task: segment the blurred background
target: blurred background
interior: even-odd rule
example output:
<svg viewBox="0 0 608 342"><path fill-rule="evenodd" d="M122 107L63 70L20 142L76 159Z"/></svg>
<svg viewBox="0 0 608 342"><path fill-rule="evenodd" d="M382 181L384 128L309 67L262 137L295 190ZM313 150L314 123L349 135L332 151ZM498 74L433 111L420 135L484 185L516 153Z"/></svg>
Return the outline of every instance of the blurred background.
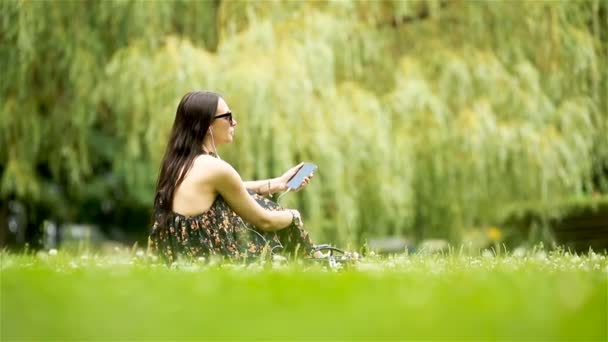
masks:
<svg viewBox="0 0 608 342"><path fill-rule="evenodd" d="M188 90L205 89L222 93L239 123L234 144L219 151L246 179L274 177L300 161L311 161L320 166L312 183L303 192L285 195L283 205L299 208L314 241L353 248L366 247L396 251L425 245L512 248L544 241L582 250L608 248L608 2L599 0L577 1L198 1L33 1L1 0L0 11L0 248L53 248L83 241L100 246L107 242L146 245L158 169L179 100Z"/></svg>

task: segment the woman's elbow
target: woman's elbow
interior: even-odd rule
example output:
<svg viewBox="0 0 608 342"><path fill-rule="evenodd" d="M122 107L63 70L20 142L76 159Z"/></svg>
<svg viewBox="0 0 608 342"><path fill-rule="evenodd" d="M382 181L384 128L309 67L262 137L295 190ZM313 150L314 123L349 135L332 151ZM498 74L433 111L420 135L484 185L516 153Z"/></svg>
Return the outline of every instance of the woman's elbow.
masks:
<svg viewBox="0 0 608 342"><path fill-rule="evenodd" d="M276 230L274 222L268 217L261 217L263 218L259 218L255 224L256 227L261 230L270 232Z"/></svg>

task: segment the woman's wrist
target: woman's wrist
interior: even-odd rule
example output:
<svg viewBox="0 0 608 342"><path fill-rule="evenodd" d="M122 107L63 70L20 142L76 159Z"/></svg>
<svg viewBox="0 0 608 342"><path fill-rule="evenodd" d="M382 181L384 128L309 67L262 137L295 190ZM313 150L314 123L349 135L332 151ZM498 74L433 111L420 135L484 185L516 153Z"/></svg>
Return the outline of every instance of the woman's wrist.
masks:
<svg viewBox="0 0 608 342"><path fill-rule="evenodd" d="M258 187L256 191L258 194L264 196L273 194L273 179L265 179L267 180L262 180L258 181Z"/></svg>
<svg viewBox="0 0 608 342"><path fill-rule="evenodd" d="M287 188L286 183L280 178L273 178L264 180L256 181L255 191L260 195L271 195L278 192L285 191Z"/></svg>
<svg viewBox="0 0 608 342"><path fill-rule="evenodd" d="M264 187L264 192L269 195L285 190L284 187L285 187L281 179L279 178L272 178L274 179L269 179Z"/></svg>
<svg viewBox="0 0 608 342"><path fill-rule="evenodd" d="M279 177L280 178L277 178L273 179L274 187L274 192L279 192L288 190L287 189L287 181L285 181Z"/></svg>

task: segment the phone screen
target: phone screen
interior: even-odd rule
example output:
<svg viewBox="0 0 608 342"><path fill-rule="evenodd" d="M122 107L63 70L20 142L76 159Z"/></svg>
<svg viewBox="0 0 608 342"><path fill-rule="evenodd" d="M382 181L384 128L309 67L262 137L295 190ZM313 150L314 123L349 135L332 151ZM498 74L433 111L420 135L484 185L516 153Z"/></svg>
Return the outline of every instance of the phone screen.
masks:
<svg viewBox="0 0 608 342"><path fill-rule="evenodd" d="M304 164L297 172L288 182L287 184L288 188L292 190L297 189L301 185L304 180L304 178L311 175L317 168L316 164L310 163L304 163Z"/></svg>

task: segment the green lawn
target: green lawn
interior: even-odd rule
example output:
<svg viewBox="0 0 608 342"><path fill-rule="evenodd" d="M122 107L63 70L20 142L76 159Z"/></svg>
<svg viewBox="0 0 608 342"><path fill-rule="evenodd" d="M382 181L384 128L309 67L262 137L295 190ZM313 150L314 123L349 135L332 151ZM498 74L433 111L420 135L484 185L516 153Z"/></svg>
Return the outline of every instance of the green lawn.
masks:
<svg viewBox="0 0 608 342"><path fill-rule="evenodd" d="M608 259L604 254L573 255L568 253L539 251L499 256L464 256L456 252L444 255L401 255L389 258L369 257L354 268L338 271L298 264L278 265L272 263L244 265L205 263L185 263L169 268L125 251L109 256L84 255L72 256L60 251L57 255L26 255L2 254L0 340L73 340L254 339L277 340L294 339L317 340L423 339L444 340L482 339L517 340L607 340L608 274Z"/></svg>

